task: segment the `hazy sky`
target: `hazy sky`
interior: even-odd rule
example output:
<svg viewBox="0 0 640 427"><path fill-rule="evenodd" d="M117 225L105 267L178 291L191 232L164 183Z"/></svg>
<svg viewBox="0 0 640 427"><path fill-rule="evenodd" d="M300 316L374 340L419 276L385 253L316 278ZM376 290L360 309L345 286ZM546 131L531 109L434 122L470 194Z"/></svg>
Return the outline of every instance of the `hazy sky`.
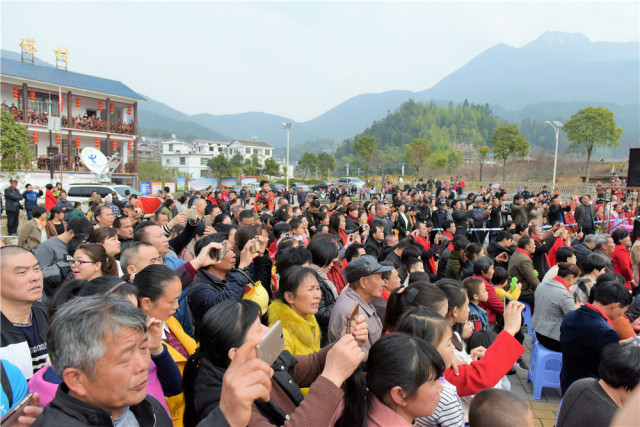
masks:
<svg viewBox="0 0 640 427"><path fill-rule="evenodd" d="M223 114L257 111L283 115L298 121L309 120L355 95L396 89L425 90L485 50L498 43L521 47L547 31L581 32L594 41L636 42L639 38L639 2L478 1L352 2L267 2L165 2L149 1L127 2L38 2L1 0L1 48L17 51L20 37L35 38L39 59L55 63L54 49L60 46L69 48L69 70L122 81L136 91L188 114L204 113Z"/></svg>

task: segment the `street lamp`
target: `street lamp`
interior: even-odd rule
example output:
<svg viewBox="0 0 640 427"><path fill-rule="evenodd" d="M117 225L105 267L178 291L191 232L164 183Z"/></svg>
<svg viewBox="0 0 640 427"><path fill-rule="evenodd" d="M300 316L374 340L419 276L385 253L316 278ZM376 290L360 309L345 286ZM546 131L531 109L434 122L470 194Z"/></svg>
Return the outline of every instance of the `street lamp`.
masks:
<svg viewBox="0 0 640 427"><path fill-rule="evenodd" d="M287 140L286 161L286 184L287 190L289 187L289 148L290 134L290 130L292 126L292 123L286 123L284 122L282 123L287 135Z"/></svg>
<svg viewBox="0 0 640 427"><path fill-rule="evenodd" d="M555 155L554 160L553 183L552 188L554 192L555 190L556 177L557 163L558 152L559 138L559 134L560 130L563 126L562 122L556 120L552 122L546 121L545 123L553 127L555 132L556 140Z"/></svg>

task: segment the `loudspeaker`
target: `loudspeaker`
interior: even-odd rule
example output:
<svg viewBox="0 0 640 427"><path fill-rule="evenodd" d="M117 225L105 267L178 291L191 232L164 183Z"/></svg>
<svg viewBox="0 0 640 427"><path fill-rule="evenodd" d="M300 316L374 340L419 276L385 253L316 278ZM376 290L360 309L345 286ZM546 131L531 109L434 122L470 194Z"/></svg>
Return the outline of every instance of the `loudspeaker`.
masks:
<svg viewBox="0 0 640 427"><path fill-rule="evenodd" d="M627 187L640 187L640 148L630 148L629 161Z"/></svg>

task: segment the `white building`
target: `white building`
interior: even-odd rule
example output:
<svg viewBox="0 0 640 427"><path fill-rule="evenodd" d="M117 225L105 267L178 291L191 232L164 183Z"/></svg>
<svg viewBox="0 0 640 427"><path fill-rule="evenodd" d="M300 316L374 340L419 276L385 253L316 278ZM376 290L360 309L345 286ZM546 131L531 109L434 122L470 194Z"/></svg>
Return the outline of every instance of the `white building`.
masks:
<svg viewBox="0 0 640 427"><path fill-rule="evenodd" d="M250 159L255 154L260 162L261 165L264 165L264 160L269 157L273 157L273 146L264 141L235 139L228 146L227 156L230 158L237 154L242 155L244 160Z"/></svg>
<svg viewBox="0 0 640 427"><path fill-rule="evenodd" d="M212 157L215 157L221 154L227 155L228 148L230 144L229 142L217 141L212 141L195 139L192 143L194 153L201 155L208 155Z"/></svg>

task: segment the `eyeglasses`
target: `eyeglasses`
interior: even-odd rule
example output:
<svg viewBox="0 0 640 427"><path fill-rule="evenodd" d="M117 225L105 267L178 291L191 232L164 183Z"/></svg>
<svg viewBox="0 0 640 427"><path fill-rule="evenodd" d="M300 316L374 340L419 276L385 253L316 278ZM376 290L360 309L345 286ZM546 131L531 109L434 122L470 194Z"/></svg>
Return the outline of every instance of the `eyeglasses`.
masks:
<svg viewBox="0 0 640 427"><path fill-rule="evenodd" d="M79 265L83 264L94 263L93 261L87 261L77 260L73 260L71 263L71 265Z"/></svg>

